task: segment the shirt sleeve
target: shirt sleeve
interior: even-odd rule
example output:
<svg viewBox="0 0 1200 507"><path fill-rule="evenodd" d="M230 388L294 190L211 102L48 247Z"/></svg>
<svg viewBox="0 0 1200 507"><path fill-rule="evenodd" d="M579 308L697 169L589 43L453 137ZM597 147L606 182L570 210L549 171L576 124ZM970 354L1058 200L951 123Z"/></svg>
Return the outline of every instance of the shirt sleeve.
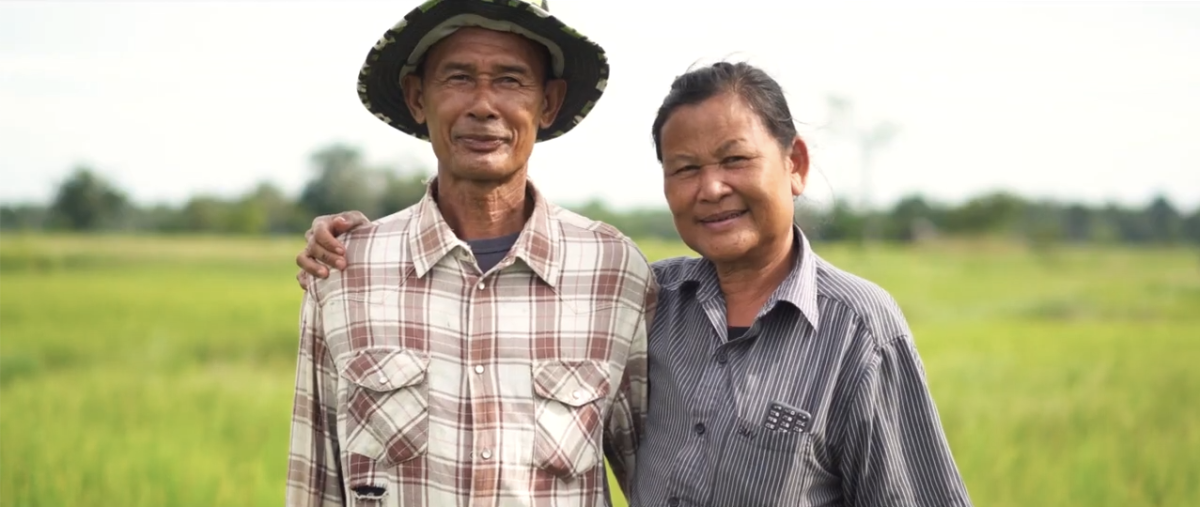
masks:
<svg viewBox="0 0 1200 507"><path fill-rule="evenodd" d="M971 506L967 490L953 458L933 399L927 385L921 361L910 336L906 335L894 339L875 349L857 377L855 388L850 391L844 419L845 427L840 464L846 505L858 507L911 506L916 507Z"/></svg>
<svg viewBox="0 0 1200 507"><path fill-rule="evenodd" d="M292 420L285 505L289 507L328 507L345 505L338 445L336 438L336 370L324 338L321 312L314 290L310 289L305 295L300 318L300 339Z"/></svg>
<svg viewBox="0 0 1200 507"><path fill-rule="evenodd" d="M639 440L644 431L648 400L647 345L648 333L656 311L658 286L652 274L646 288L643 303L643 311L635 329L620 386L610 415L605 425L604 445L609 467L625 495L630 495L630 479L635 472L635 458Z"/></svg>

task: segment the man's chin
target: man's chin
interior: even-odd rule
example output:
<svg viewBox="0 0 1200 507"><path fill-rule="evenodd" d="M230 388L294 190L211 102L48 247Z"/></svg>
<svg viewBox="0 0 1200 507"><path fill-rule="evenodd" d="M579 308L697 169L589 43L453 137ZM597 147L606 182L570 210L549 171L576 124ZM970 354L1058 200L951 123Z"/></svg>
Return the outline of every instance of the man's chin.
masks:
<svg viewBox="0 0 1200 507"><path fill-rule="evenodd" d="M520 166L513 163L505 157L498 160L458 160L451 172L458 179L474 181L503 181L511 178Z"/></svg>

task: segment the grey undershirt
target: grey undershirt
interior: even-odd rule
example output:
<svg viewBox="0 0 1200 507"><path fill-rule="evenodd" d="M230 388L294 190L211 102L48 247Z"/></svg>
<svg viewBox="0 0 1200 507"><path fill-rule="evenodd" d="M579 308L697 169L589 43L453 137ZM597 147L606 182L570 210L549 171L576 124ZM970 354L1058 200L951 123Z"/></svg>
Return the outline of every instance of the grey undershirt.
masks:
<svg viewBox="0 0 1200 507"><path fill-rule="evenodd" d="M515 243L521 233L517 232L509 235L493 238L489 238L474 240L467 241L476 259L480 269L483 274L487 272L504 258Z"/></svg>

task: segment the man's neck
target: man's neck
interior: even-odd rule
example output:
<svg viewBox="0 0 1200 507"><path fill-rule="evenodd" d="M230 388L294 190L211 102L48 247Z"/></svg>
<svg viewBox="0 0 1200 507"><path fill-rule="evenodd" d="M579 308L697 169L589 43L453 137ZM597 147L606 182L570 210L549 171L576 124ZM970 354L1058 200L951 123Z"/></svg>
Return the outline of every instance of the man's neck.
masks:
<svg viewBox="0 0 1200 507"><path fill-rule="evenodd" d="M505 182L479 182L439 176L437 183L437 204L445 220L458 237L464 240L473 240L500 237L520 232L533 208L533 200L526 197L526 178L522 173Z"/></svg>

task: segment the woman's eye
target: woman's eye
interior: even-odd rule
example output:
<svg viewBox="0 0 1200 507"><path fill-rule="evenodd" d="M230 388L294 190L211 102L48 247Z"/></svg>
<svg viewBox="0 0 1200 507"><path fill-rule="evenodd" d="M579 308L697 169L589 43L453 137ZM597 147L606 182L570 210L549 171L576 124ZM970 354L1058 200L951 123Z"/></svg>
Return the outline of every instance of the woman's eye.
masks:
<svg viewBox="0 0 1200 507"><path fill-rule="evenodd" d="M734 165L742 163L749 160L747 157L741 156L731 156L723 159L722 163L728 165Z"/></svg>

